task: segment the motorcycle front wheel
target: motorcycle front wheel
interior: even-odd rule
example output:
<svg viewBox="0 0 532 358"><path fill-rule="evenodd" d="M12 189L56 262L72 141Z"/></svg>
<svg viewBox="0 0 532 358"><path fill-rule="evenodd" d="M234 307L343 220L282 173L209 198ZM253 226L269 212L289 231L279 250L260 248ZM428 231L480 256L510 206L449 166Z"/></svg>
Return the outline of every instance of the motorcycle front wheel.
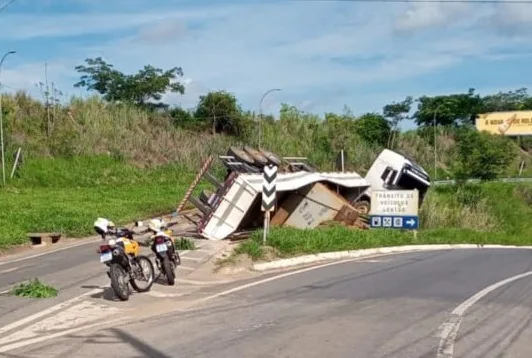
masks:
<svg viewBox="0 0 532 358"><path fill-rule="evenodd" d="M149 258L143 255L139 255L131 260L132 268L132 275L130 281L132 287L138 292L146 292L150 290L152 285L153 285L155 273L153 264ZM144 282L143 286L139 285L139 282Z"/></svg>
<svg viewBox="0 0 532 358"><path fill-rule="evenodd" d="M120 300L125 301L129 300L129 294L128 275L124 268L118 264L115 263L110 266L110 274L111 286L113 290Z"/></svg>

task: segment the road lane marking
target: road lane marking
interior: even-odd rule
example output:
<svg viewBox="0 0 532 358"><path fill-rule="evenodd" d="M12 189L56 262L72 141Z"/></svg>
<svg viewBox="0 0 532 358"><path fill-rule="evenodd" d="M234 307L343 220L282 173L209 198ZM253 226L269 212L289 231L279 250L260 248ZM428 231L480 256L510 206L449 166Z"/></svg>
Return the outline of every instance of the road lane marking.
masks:
<svg viewBox="0 0 532 358"><path fill-rule="evenodd" d="M518 280L532 275L532 270L503 280L502 280L483 289L475 294L455 308L451 313L449 317L440 327L440 340L436 358L453 358L456 338L459 328L466 311L485 296L503 286Z"/></svg>
<svg viewBox="0 0 532 358"><path fill-rule="evenodd" d="M181 269L189 271L193 271L196 269L191 267L180 265L176 267L178 268L176 269Z"/></svg>
<svg viewBox="0 0 532 358"><path fill-rule="evenodd" d="M45 341L55 338L61 337L67 335L81 331L90 329L104 325L121 322L124 318L116 318L118 319L108 320L104 322L100 322L79 327L67 330L44 336L37 337L32 339L28 339L21 342L17 342L0 347L0 353L2 353L16 349L33 344L39 343Z"/></svg>
<svg viewBox="0 0 532 358"><path fill-rule="evenodd" d="M231 280L227 280L211 281L203 281L184 279L178 279L176 280L180 283L185 283L193 285L212 285L228 283L232 282Z"/></svg>
<svg viewBox="0 0 532 358"><path fill-rule="evenodd" d="M15 267L7 269L0 271L0 274L4 274L15 271L21 268L19 267L21 266L16 266L18 267Z"/></svg>
<svg viewBox="0 0 532 358"><path fill-rule="evenodd" d="M22 341L39 336L45 336L58 331L62 331L94 323L100 321L104 321L111 316L119 313L123 309L82 299L82 301L64 310L59 313L32 324L0 339L0 347Z"/></svg>
<svg viewBox="0 0 532 358"><path fill-rule="evenodd" d="M195 301L190 304L185 306L185 310L219 297L243 290L255 286L283 278L321 268L360 260L362 258L352 258L344 260L337 261L300 269L243 285L202 298ZM0 353L24 347L30 345L47 341L51 339L61 337L73 333L98 327L112 327L113 324L125 324L132 319L124 315L123 317L99 323L91 324L81 327L71 329L44 336L37 337L19 342L16 342L0 347ZM0 333L11 330L36 319L56 311L64 307L66 302L70 302L101 291L101 289L96 289L44 311L21 320L0 329ZM160 296L159 292L152 294L152 296ZM176 311L181 311L184 309L180 309Z"/></svg>
<svg viewBox="0 0 532 358"><path fill-rule="evenodd" d="M50 254L57 252L82 246L95 243L101 241L101 239L95 239L90 241L71 245L64 247L32 255L21 257L20 258L3 261L0 261L0 266L34 258Z"/></svg>
<svg viewBox="0 0 532 358"><path fill-rule="evenodd" d="M35 314L31 315L7 325L0 328L0 335L17 328L21 326L36 320L40 318L51 314L63 309L80 300L87 296L93 295L102 291L102 288L98 288L87 292L81 295L51 307L43 310Z"/></svg>

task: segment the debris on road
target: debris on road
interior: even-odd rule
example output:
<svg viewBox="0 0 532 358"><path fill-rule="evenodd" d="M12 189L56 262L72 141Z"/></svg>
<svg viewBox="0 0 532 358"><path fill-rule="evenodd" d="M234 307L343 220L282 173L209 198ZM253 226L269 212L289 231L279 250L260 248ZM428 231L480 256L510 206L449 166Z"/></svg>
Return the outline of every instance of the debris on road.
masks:
<svg viewBox="0 0 532 358"><path fill-rule="evenodd" d="M421 204L426 193L431 184L427 172L410 158L396 152L386 149L381 152L364 177L355 172L322 172L307 162L307 157L281 157L269 151L255 149L248 146L241 148L232 146L228 149L227 153L219 158L227 173L223 182L218 179L209 171L213 163L211 156L202 165L201 169L180 204L178 209L182 209L187 201L196 206L198 220L194 220L177 211L178 218L182 216L191 222L192 229L186 235L212 240L220 240L243 236L263 225L263 214L260 208L264 165L274 165L278 167L278 174L276 183L277 201L277 209L271 220L272 226L289 226L304 229L336 223L357 229L368 229L368 216L371 206L371 190L418 190ZM214 193L204 189L198 197L192 196L193 191L203 178L215 187Z"/></svg>

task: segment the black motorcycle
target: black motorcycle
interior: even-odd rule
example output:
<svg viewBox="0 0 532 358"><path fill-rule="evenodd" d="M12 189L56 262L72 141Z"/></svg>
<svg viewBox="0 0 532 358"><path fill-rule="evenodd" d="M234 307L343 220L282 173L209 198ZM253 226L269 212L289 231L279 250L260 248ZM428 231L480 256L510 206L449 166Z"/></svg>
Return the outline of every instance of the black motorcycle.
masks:
<svg viewBox="0 0 532 358"><path fill-rule="evenodd" d="M152 244L150 249L155 253L156 261L155 259L156 265L160 273L165 275L169 285L175 285L175 271L177 266L181 264L181 262L179 254L175 247L174 240L170 235L165 232L158 232L151 237Z"/></svg>

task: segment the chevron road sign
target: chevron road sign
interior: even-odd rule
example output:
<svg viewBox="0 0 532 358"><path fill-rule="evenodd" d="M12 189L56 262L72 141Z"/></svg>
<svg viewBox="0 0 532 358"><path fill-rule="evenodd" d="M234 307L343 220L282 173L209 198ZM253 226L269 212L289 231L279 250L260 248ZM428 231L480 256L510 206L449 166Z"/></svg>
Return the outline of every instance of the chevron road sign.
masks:
<svg viewBox="0 0 532 358"><path fill-rule="evenodd" d="M264 167L263 176L262 199L262 211L269 212L274 211L276 202L276 182L278 167L270 164L270 165Z"/></svg>

